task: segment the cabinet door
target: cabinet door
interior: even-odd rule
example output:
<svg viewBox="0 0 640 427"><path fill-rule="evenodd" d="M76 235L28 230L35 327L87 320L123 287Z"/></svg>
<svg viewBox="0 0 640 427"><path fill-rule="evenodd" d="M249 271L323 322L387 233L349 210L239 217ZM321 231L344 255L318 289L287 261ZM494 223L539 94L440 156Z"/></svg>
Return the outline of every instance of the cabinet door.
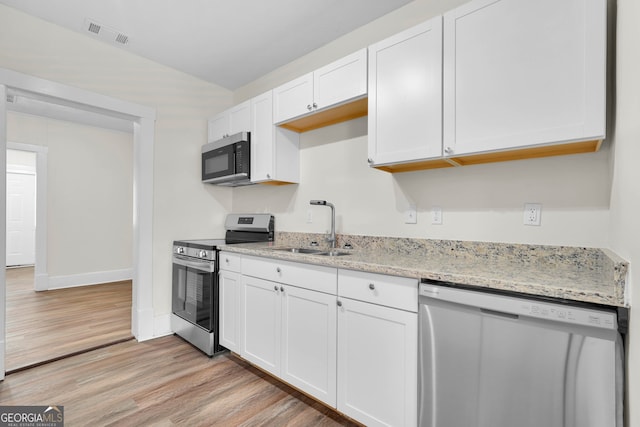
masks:
<svg viewBox="0 0 640 427"><path fill-rule="evenodd" d="M303 76L278 87L273 90L274 104L274 123L279 123L313 111L313 73L309 73Z"/></svg>
<svg viewBox="0 0 640 427"><path fill-rule="evenodd" d="M240 311L241 275L237 273L222 270L219 274L219 320L220 324L219 333L219 341L221 345L234 352L240 353L240 345L239 336Z"/></svg>
<svg viewBox="0 0 640 427"><path fill-rule="evenodd" d="M233 107L229 111L229 134L234 134L240 132L246 132L251 130L251 110L250 101L246 101L242 103Z"/></svg>
<svg viewBox="0 0 640 427"><path fill-rule="evenodd" d="M217 115L208 121L208 142L216 141L226 136L229 132L229 121L228 110Z"/></svg>
<svg viewBox="0 0 640 427"><path fill-rule="evenodd" d="M406 162L442 156L442 17L437 17L369 47L368 148L370 163L377 165Z"/></svg>
<svg viewBox="0 0 640 427"><path fill-rule="evenodd" d="M417 314L339 297L341 305L338 309L338 387L337 406L338 410L368 426L417 426Z"/></svg>
<svg viewBox="0 0 640 427"><path fill-rule="evenodd" d="M444 15L444 144L448 154L455 155L579 140L601 139L605 132L606 12L606 0L581 0L560 2L553 0L474 0Z"/></svg>
<svg viewBox="0 0 640 427"><path fill-rule="evenodd" d="M282 358L281 375L282 379L309 394L334 407L336 403L336 296L290 286L284 286L282 312Z"/></svg>
<svg viewBox="0 0 640 427"><path fill-rule="evenodd" d="M280 285L276 283L243 275L242 279L243 287L243 298L241 312L242 319L241 326L241 335L242 339L241 354L244 358L269 372L280 375L280 366L281 308Z"/></svg>
<svg viewBox="0 0 640 427"><path fill-rule="evenodd" d="M252 132L251 139L251 176L252 182L260 182L275 178L273 170L274 158L274 135L273 112L273 100L272 91L267 92L251 100L252 124L251 128Z"/></svg>
<svg viewBox="0 0 640 427"><path fill-rule="evenodd" d="M313 73L314 79L313 87L314 91L313 98L317 109L322 109L333 105L342 103L351 99L367 95L367 50L363 49L317 70Z"/></svg>

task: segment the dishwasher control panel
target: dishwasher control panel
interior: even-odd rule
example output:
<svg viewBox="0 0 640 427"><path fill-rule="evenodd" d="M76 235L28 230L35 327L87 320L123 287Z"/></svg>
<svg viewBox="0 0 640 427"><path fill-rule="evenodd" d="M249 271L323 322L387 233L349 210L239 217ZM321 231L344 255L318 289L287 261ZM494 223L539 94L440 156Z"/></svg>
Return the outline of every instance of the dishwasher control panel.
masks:
<svg viewBox="0 0 640 427"><path fill-rule="evenodd" d="M450 286L444 286L431 283L420 283L419 294L421 299L428 298L455 303L478 308L488 313L496 315L505 314L513 317L522 316L574 324L614 330L618 328L616 313L604 310L594 309L578 306L573 306L569 304L547 302L518 296L511 296L478 290L461 289Z"/></svg>

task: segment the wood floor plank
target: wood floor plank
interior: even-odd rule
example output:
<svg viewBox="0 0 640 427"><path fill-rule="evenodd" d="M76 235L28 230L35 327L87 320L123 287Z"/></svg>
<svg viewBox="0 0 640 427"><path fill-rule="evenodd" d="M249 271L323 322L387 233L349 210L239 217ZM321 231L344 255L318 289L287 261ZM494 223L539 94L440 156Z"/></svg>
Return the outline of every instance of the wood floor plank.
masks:
<svg viewBox="0 0 640 427"><path fill-rule="evenodd" d="M33 291L33 267L6 269L7 321L5 370L11 371L86 349L132 337L131 332L131 281L38 292Z"/></svg>
<svg viewBox="0 0 640 427"><path fill-rule="evenodd" d="M9 374L0 385L0 405L63 405L65 409L65 425L140 426L358 426L350 420L279 381L231 354L210 358L178 337L171 336L139 343L133 340L112 345L24 370L19 369L24 366L130 337L131 283L127 282L41 292L33 292L33 269L7 270L7 348L6 363Z"/></svg>
<svg viewBox="0 0 640 427"><path fill-rule="evenodd" d="M224 354L211 359L175 335L143 342L129 341L8 375L0 385L0 405L64 405L66 426L99 426L240 426L358 426L355 423L271 377L231 354Z"/></svg>

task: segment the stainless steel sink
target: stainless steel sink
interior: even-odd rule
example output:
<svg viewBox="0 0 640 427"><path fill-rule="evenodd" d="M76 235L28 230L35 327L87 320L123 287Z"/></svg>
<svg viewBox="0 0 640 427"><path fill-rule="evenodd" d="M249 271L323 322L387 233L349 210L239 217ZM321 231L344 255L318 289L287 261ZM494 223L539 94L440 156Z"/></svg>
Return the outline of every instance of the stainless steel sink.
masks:
<svg viewBox="0 0 640 427"><path fill-rule="evenodd" d="M301 247L276 247L271 249L273 250L292 253L306 254L326 256L339 256L348 255L351 253L332 249L328 251L325 249L299 248Z"/></svg>
<svg viewBox="0 0 640 427"><path fill-rule="evenodd" d="M310 254L318 254L324 251L320 249L301 248L295 247L284 247L282 248L273 248L273 251L274 250L293 253Z"/></svg>
<svg viewBox="0 0 640 427"><path fill-rule="evenodd" d="M350 255L350 252L347 252L335 250L325 252L317 253L317 255L326 256L341 256Z"/></svg>

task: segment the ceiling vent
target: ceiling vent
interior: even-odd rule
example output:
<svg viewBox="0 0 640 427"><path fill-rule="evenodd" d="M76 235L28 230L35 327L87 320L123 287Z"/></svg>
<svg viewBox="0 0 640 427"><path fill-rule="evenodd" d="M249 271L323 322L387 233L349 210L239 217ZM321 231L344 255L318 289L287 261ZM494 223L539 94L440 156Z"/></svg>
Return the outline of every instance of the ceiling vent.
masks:
<svg viewBox="0 0 640 427"><path fill-rule="evenodd" d="M129 37L121 32L111 28L105 26L101 24L89 19L85 19L85 24L84 28L90 33L95 36L109 43L121 45L125 45L129 43Z"/></svg>

